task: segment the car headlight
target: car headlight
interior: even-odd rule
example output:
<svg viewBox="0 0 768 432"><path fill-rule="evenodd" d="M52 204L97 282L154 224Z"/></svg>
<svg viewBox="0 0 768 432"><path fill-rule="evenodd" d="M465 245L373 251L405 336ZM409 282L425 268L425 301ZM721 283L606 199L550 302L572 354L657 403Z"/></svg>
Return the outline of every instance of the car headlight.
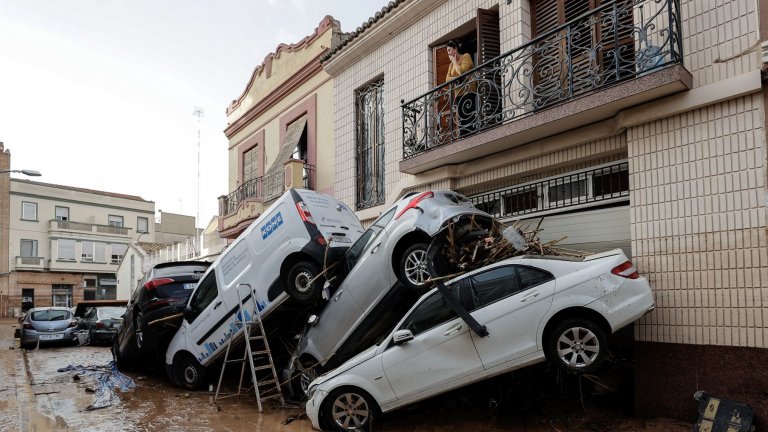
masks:
<svg viewBox="0 0 768 432"><path fill-rule="evenodd" d="M311 401L319 385L317 384L313 385L312 385L308 388L307 395L307 399Z"/></svg>

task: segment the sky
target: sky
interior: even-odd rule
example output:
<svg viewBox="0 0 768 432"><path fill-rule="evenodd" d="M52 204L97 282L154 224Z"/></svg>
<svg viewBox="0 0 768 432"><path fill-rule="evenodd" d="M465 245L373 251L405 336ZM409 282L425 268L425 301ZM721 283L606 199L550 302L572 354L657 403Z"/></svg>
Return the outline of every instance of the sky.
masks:
<svg viewBox="0 0 768 432"><path fill-rule="evenodd" d="M11 153L11 168L41 171L42 177L14 176L43 182L134 195L155 202L155 210L197 216L198 160L199 155L199 226L203 228L218 211L218 196L228 194L228 142L223 132L226 125L225 107L242 93L255 67L281 43L295 43L313 32L326 14L340 21L343 32L353 31L389 1L385 0L121 0L0 0L0 140ZM203 107L204 115L200 122L193 114L194 107Z"/></svg>

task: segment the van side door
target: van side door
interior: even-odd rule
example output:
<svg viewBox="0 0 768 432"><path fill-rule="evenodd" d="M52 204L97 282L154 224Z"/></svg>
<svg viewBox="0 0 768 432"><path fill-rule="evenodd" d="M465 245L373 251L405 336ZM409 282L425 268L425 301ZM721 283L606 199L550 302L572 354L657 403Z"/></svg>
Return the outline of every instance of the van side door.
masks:
<svg viewBox="0 0 768 432"><path fill-rule="evenodd" d="M216 270L211 270L199 283L191 297L188 306L192 310L184 315L187 322L187 345L199 362L206 364L208 358L216 352L218 348L222 346L231 335L229 322L231 317L236 310L230 312L224 301L221 291L218 286L216 275Z"/></svg>

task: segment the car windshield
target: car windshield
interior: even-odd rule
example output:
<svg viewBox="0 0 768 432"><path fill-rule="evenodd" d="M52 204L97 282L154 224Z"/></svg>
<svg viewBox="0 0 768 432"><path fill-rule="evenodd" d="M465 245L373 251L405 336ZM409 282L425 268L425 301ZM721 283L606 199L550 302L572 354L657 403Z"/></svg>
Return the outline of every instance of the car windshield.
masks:
<svg viewBox="0 0 768 432"><path fill-rule="evenodd" d="M124 315L126 308L122 307L100 307L98 311L98 316L102 319L111 319L120 318Z"/></svg>
<svg viewBox="0 0 768 432"><path fill-rule="evenodd" d="M58 321L70 319L71 315L70 311L62 310L45 310L41 311L36 311L31 313L31 321Z"/></svg>
<svg viewBox="0 0 768 432"><path fill-rule="evenodd" d="M207 266L203 265L180 265L176 266L162 267L156 268L152 278L159 278L175 276L180 275L199 274L203 274L207 270Z"/></svg>
<svg viewBox="0 0 768 432"><path fill-rule="evenodd" d="M396 207L395 207L377 219L368 230L365 231L362 235L348 250L345 255L347 270L351 270L359 260L363 253L371 243L393 218Z"/></svg>

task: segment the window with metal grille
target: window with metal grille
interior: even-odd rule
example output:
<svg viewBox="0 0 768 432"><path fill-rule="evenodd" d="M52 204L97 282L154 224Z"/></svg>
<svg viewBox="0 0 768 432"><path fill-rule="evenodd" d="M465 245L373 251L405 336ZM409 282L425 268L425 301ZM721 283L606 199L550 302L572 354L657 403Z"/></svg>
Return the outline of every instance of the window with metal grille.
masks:
<svg viewBox="0 0 768 432"><path fill-rule="evenodd" d="M385 201L385 158L384 135L383 77L379 77L355 92L356 100L356 182L357 194L356 205L359 210L381 204Z"/></svg>

